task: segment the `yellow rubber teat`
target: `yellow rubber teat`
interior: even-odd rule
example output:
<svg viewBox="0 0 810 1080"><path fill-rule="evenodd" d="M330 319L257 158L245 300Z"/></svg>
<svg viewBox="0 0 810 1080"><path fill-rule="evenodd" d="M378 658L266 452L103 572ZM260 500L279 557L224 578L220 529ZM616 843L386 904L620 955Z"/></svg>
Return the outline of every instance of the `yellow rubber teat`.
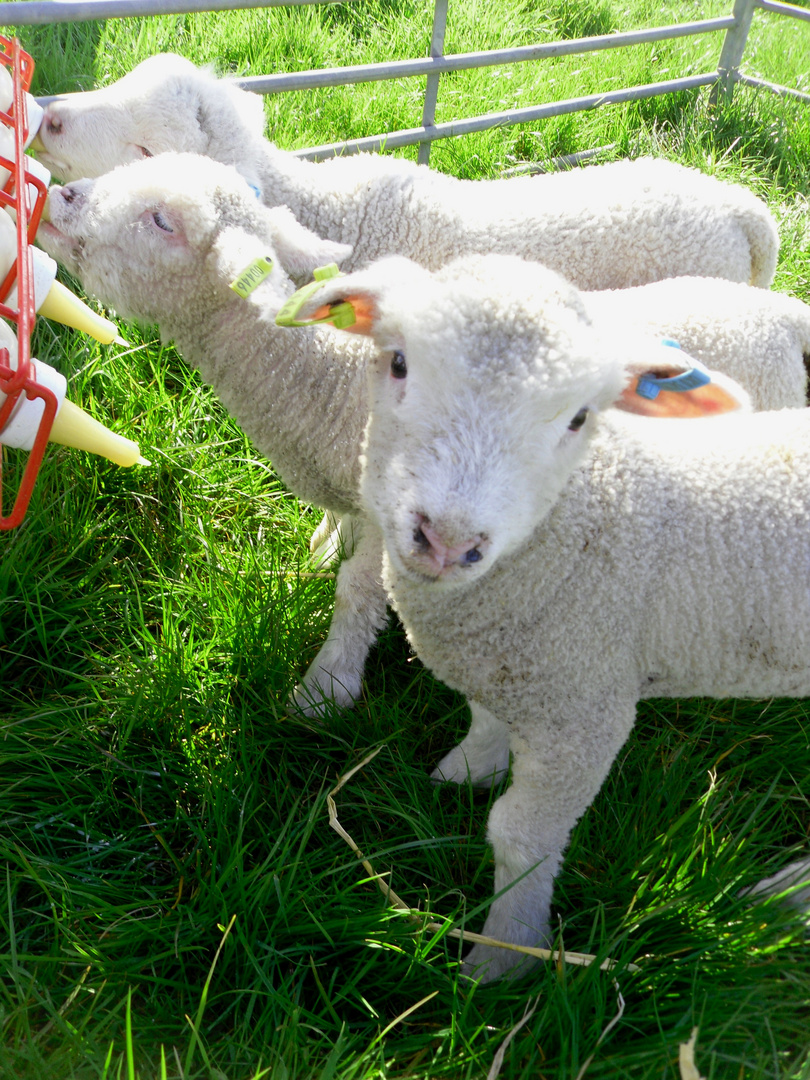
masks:
<svg viewBox="0 0 810 1080"><path fill-rule="evenodd" d="M47 295L37 310L39 314L85 332L103 344L118 343L127 344L119 335L116 325L111 321L97 314L60 282L54 281Z"/></svg>
<svg viewBox="0 0 810 1080"><path fill-rule="evenodd" d="M150 465L149 461L141 456L139 447L137 443L111 431L71 401L64 399L52 426L48 441L84 450L106 458L119 466Z"/></svg>

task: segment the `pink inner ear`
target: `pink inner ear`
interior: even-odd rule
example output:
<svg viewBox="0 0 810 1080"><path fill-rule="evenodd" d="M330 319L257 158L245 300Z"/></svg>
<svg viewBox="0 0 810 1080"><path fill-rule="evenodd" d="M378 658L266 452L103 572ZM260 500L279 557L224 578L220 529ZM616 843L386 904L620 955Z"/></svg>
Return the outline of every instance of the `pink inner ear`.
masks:
<svg viewBox="0 0 810 1080"><path fill-rule="evenodd" d="M328 319L330 310L334 305L347 302L351 305L355 313L355 324L342 328L347 332L367 336L371 335L374 320L376 316L376 309L372 300L368 296L358 295L340 298L328 304L322 305L309 317L314 320Z"/></svg>
<svg viewBox="0 0 810 1080"><path fill-rule="evenodd" d="M730 393L713 382L692 390L683 391L661 390L655 399L647 399L635 392L639 379L634 377L615 402L616 407L625 411L653 418L694 418L710 416L734 411L740 408L740 403Z"/></svg>

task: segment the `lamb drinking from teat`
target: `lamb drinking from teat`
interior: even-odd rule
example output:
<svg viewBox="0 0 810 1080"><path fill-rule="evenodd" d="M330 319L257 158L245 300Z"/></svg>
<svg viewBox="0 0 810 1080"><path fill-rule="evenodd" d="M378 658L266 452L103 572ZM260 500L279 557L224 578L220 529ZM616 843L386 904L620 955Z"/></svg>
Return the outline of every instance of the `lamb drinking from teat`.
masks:
<svg viewBox="0 0 810 1080"><path fill-rule="evenodd" d="M467 696L473 712L470 734L437 765L435 778L486 783L512 766L512 786L494 802L487 827L495 858L495 894L483 934L515 944L536 945L547 941L553 883L573 826L591 803L633 725L638 700L653 697L810 696L810 413L807 409L751 414L738 387L717 377L692 389L667 389L689 363L676 349L645 349L621 331L591 319L588 298L546 269L495 255L429 273L405 260L389 259L326 285L300 312L324 316L337 301L349 302L357 313L353 331L370 334L381 350L370 374L371 414L364 453L363 504L383 536L385 585L418 656L441 680ZM477 944L466 959L466 971L490 980L520 963L517 953Z"/></svg>
<svg viewBox="0 0 810 1080"><path fill-rule="evenodd" d="M127 318L158 325L165 341L173 340L181 354L217 392L224 405L295 494L340 516L349 532L351 517L358 505L359 449L367 417L365 367L374 350L369 342L336 339L325 329L280 330L272 317L295 288L289 275L308 276L319 265L343 258L349 249L318 238L298 224L286 208L264 208L236 170L198 155L166 155L125 166L104 177L50 190L51 221L41 227L37 240L84 283L84 287ZM386 619L386 596L379 582L381 550L377 539L364 538L361 514L353 527L354 553L340 566L330 635L306 675L299 695L310 708L323 708L325 697L348 705L358 696L364 659ZM241 277L259 283L243 297L231 285Z"/></svg>
<svg viewBox="0 0 810 1080"><path fill-rule="evenodd" d="M380 581L380 541L365 534L358 499L360 444L368 415L365 369L374 352L370 343L336 337L328 330L280 330L271 318L294 288L287 275L302 276L318 263L341 258L348 249L321 241L299 225L285 209L265 209L235 170L197 155L166 155L125 166L103 177L51 189L51 222L40 229L40 244L82 281L86 289L126 317L158 324L163 334L216 390L224 404L297 495L342 517L346 536L353 535L354 554L340 565L335 612L327 639L305 675L296 697L306 711L322 712L330 699L346 707L358 697L366 656L386 618L386 596ZM796 300L717 279L667 282L613 294L601 300L605 318L629 335L634 318L642 318L643 331L678 339L685 350L728 372L750 389L757 409L804 404L804 352L810 352L810 309ZM267 254L273 260L273 273L245 300L229 287L242 269ZM672 319L659 298L669 290L672 295Z"/></svg>
<svg viewBox="0 0 810 1080"><path fill-rule="evenodd" d="M583 289L622 288L682 275L716 277L767 287L773 279L778 249L777 227L765 204L741 185L729 184L664 159L623 161L540 176L478 181L461 180L400 158L370 154L343 157L316 164L278 148L263 138L261 99L171 53L146 59L120 81L99 90L58 99L47 106L39 134L40 157L55 175L67 180L102 174L121 164L172 150L199 153L238 167L267 206L287 205L300 222L324 238L352 246L345 267L358 267L385 254L402 254L432 269L466 253L515 253L550 266Z"/></svg>

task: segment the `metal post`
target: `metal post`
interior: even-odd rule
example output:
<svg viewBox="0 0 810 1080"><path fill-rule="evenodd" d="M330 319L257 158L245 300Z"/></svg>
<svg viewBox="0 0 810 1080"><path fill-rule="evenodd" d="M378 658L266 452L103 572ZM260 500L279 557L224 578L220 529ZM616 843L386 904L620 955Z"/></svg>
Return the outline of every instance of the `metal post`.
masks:
<svg viewBox="0 0 810 1080"><path fill-rule="evenodd" d="M447 16L448 0L435 0L434 17L430 53L431 58L436 59L441 57L443 53ZM424 127L432 126L434 122L440 75L440 73L427 75L422 122ZM428 164L430 152L431 141L424 141L419 144L418 159L419 164Z"/></svg>
<svg viewBox="0 0 810 1080"><path fill-rule="evenodd" d="M711 95L712 104L717 102L720 93L728 100L732 98L734 84L746 45L755 6L757 0L735 0L733 11L735 22L734 26L727 30L718 64L718 83Z"/></svg>

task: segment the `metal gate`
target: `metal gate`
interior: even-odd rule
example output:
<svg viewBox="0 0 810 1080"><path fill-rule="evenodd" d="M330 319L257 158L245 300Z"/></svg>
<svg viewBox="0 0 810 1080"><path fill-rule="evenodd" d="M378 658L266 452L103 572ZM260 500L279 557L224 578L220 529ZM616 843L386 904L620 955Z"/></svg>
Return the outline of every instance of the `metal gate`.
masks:
<svg viewBox="0 0 810 1080"><path fill-rule="evenodd" d="M735 0L732 12L727 16L600 36L462 54L444 54L444 42L449 0L435 0L430 56L371 64L236 79L243 88L262 94L346 85L353 83L426 76L422 126L295 151L301 157L322 159L345 153L391 149L419 143L418 161L427 163L432 141L507 126L704 86L712 86L714 95L730 96L737 82L810 102L808 94L745 75L740 70L755 9L810 22L810 10L774 0ZM539 61L547 58L586 53L709 33L725 33L718 69L700 74L458 120L434 123L442 74L484 67ZM102 0L12 0L3 4L4 25L14 26L263 7L285 7L338 0Z"/></svg>

